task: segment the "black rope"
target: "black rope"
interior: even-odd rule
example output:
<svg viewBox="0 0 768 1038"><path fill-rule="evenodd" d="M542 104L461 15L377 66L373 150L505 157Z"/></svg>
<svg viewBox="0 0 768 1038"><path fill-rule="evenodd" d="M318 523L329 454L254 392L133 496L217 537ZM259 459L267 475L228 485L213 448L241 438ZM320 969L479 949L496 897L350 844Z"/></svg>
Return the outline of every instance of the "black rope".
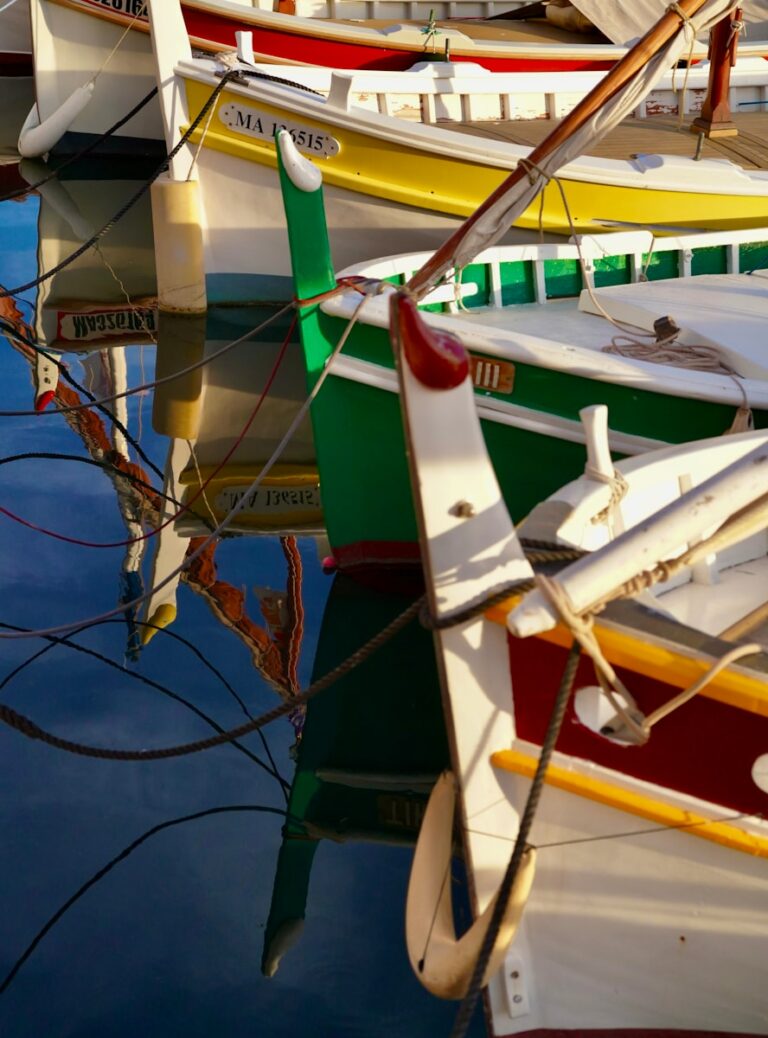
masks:
<svg viewBox="0 0 768 1038"><path fill-rule="evenodd" d="M0 467L6 464L24 460L48 460L76 462L99 468L123 478L140 489L148 491L177 508L183 507L182 503L172 496L158 490L152 485L130 471L124 470L108 459L100 460L89 457L61 452L34 451L21 453L0 458ZM193 513L201 522L210 524L210 520L206 520L204 516Z"/></svg>
<svg viewBox="0 0 768 1038"><path fill-rule="evenodd" d="M422 604L421 598L414 602L396 618L344 661L308 687L305 691L297 693L289 699L242 725L211 737L184 744L152 750L122 750L89 746L59 737L42 729L34 722L5 704L0 704L0 721L29 738L39 740L55 748L77 755L103 760L141 762L169 759L199 753L241 738L284 716L316 696L365 661L415 618ZM1 625L17 630L24 629Z"/></svg>
<svg viewBox="0 0 768 1038"><path fill-rule="evenodd" d="M433 617L425 603L420 612L419 617L421 625L430 630L442 630L463 624L482 615L490 609L514 595L522 594L531 590L535 587L535 578L529 578L507 584L463 608L442 617Z"/></svg>
<svg viewBox="0 0 768 1038"><path fill-rule="evenodd" d="M322 92L314 89L302 83L275 76L259 71L248 69L238 69L237 71L242 77L252 79L259 79L287 86L304 91L319 97L325 96Z"/></svg>
<svg viewBox="0 0 768 1038"><path fill-rule="evenodd" d="M96 659L100 662L143 684L160 692L167 697L185 706L204 721L218 733L227 734L221 725L192 702L151 678L136 671L128 670L100 652L78 644L71 640L73 636L81 633L92 625L88 625L78 628L72 635L59 637L51 635L43 636L51 648L56 645L61 645ZM282 785L281 776L249 749L241 745L234 737L222 741L231 742L232 746L273 777ZM41 656L45 650L41 650L13 670L2 683L2 688L22 670ZM0 621L0 628L15 631L24 631L28 629ZM1 705L0 710L11 709Z"/></svg>
<svg viewBox="0 0 768 1038"><path fill-rule="evenodd" d="M45 282L77 259L111 230L143 196L162 173L167 170L172 160L186 144L216 101L226 85L233 80L240 78L257 78L279 83L322 96L319 92L296 82L271 76L265 73L240 69L233 69L223 73L220 80L200 110L178 142L147 180L108 221L85 242L57 265L31 281L13 289L0 291L0 298L18 295Z"/></svg>
<svg viewBox="0 0 768 1038"><path fill-rule="evenodd" d="M512 854L498 891L497 900L471 977L468 991L461 1003L449 1038L464 1038L468 1028L482 988L484 976L502 923L524 854L528 848L528 838L543 788L547 768L559 734L567 705L574 682L580 655L580 646L575 640L571 646L550 717L532 783L521 819Z"/></svg>
<svg viewBox="0 0 768 1038"><path fill-rule="evenodd" d="M80 886L57 910L40 929L13 965L0 985L0 995L5 993L23 966L28 960L45 937L76 902L121 862L127 858L139 847L153 836L167 829L181 824L217 814L248 811L274 814L285 817L285 810L264 805L233 805L207 809L161 823L148 830L132 842Z"/></svg>
<svg viewBox="0 0 768 1038"><path fill-rule="evenodd" d="M135 438L111 410L101 403L97 399L91 392L74 378L69 371L68 366L45 348L40 346L22 332L18 330L6 319L0 316L0 332L11 338L15 339L45 358L58 368L60 376L89 401L87 406L91 406L103 414L123 436L136 453L144 462L160 479L164 479L164 474L146 453Z"/></svg>
<svg viewBox="0 0 768 1038"><path fill-rule="evenodd" d="M205 117L226 85L240 74L237 70L231 70L225 73L177 144L152 174L109 220L85 242L72 253L55 266L29 282L10 290L5 289L0 292L0 298L15 296L43 283L68 266L94 245L112 229L146 193L154 182L167 170L171 161L187 142Z"/></svg>
<svg viewBox="0 0 768 1038"><path fill-rule="evenodd" d="M137 626L150 629L178 642L194 654L199 660L220 682L238 704L246 717L254 718L242 698L218 668L188 639L169 629L147 621L133 620ZM1 692L17 674L54 648L57 642L52 638L48 644L29 657L6 675L0 683ZM289 784L281 775L264 732L259 729L258 734L273 771L273 777L278 781L284 792L288 790ZM72 636L106 625L123 625L123 619L107 619L86 625L72 632Z"/></svg>
<svg viewBox="0 0 768 1038"><path fill-rule="evenodd" d="M58 178L62 170L91 153L105 140L114 134L126 123L143 109L158 94L158 89L155 85L130 111L85 147L63 161L45 177L38 181L0 197L0 202L12 200L26 195L38 189L53 180Z"/></svg>

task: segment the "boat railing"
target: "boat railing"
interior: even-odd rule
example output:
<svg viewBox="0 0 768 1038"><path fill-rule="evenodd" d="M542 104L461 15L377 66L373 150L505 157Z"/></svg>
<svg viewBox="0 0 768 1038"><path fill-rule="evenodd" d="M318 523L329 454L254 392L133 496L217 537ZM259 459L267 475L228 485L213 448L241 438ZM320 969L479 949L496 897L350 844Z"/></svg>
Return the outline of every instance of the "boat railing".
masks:
<svg viewBox="0 0 768 1038"><path fill-rule="evenodd" d="M347 111L351 104L381 114L429 124L452 122L555 120L568 114L601 77L601 73L590 72L493 74L471 63L423 63L407 73L394 73L388 76L354 71L334 71L331 77L328 102ZM690 69L687 78L682 70L668 73L657 87L638 105L633 114L637 118L659 115L692 115L700 112L707 92L708 63ZM768 70L764 60L750 59L732 73L730 103L732 111L753 110L768 102Z"/></svg>
<svg viewBox="0 0 768 1038"><path fill-rule="evenodd" d="M613 285L712 274L747 273L768 267L768 228L734 230L655 238L649 231L633 231L581 236L578 242L497 246L484 252L445 284L425 297L421 305L428 310L452 313L482 307L498 307L530 303L542 304L560 299L578 297L587 286L596 289ZM427 253L394 256L345 269L338 276L361 275L403 285L426 259ZM332 300L323 306L330 311L337 309Z"/></svg>

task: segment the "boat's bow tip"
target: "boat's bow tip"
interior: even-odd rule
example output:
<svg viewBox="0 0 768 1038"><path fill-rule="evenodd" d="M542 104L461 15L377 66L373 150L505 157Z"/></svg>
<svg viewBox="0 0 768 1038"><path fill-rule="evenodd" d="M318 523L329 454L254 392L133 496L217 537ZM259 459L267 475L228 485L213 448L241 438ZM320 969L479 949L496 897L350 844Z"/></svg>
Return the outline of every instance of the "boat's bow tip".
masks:
<svg viewBox="0 0 768 1038"><path fill-rule="evenodd" d="M282 164L286 174L296 188L306 193L317 191L322 185L322 171L308 159L300 153L293 140L289 131L282 129L277 132L276 138Z"/></svg>
<svg viewBox="0 0 768 1038"><path fill-rule="evenodd" d="M416 301L406 292L393 293L391 304L391 327L397 345L401 346L409 368L417 380L426 388L440 390L452 389L461 384L469 375L469 361L467 353L459 339L450 333L442 332L428 326L419 313Z"/></svg>

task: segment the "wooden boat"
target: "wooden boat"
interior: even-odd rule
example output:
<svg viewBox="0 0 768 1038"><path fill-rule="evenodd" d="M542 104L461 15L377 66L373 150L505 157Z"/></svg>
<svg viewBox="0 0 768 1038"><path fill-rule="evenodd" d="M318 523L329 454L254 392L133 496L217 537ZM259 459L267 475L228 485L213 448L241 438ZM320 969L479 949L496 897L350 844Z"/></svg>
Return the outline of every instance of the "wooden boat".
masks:
<svg viewBox="0 0 768 1038"><path fill-rule="evenodd" d="M467 991L503 876L511 878L511 895L490 959L487 1007L491 1035L687 1036L760 1034L768 1019L768 999L760 965L768 952L768 902L764 890L768 851L768 663L764 633L734 647L735 625L765 598L768 433L751 433L670 449L618 465L627 493L619 503L595 474L607 462L610 480L616 480L605 440L592 438L588 476L544 504L530 534L595 552L542 580L532 594L483 612L483 604L534 576L504 505L477 420L469 362L457 338L434 334L405 293L392 299L393 336L431 613L442 626L435 636L453 767L434 788L415 853L406 913L407 944L414 972L431 991L449 998ZM456 800L477 921L457 942L444 882ZM650 598L610 600L624 580L699 543L699 554L681 558L672 586ZM559 730L553 709L556 698L567 705L536 810L529 799L543 744ZM571 697L557 692L573 638L599 646L577 660ZM742 506L742 528L718 544L708 538ZM519 456L509 451L501 465L514 470ZM613 704L601 692L613 672ZM521 865L508 873L513 845ZM509 632L536 636L513 640Z"/></svg>
<svg viewBox="0 0 768 1038"><path fill-rule="evenodd" d="M305 155L315 154L325 179L335 262L342 267L364 255L433 247L476 207L557 123L543 115L563 116L597 82L591 73L504 75L459 65L433 66L395 75L263 68L269 75L289 79L307 88L254 78L226 85L213 111L175 160L173 178L185 180L192 166L200 184L208 273L286 276L290 269L277 193L274 127L289 126ZM699 108L707 90L708 70L692 70L687 79L667 74L635 108L635 117L616 129L591 157L571 160L559 174L568 209L555 182L516 219L517 228L569 234L634 224L693 229L768 225L768 181L762 169L748 168L743 149L750 147L755 164L763 163L753 138L718 138L704 142L701 160L694 160L698 139L678 123L678 110ZM223 65L193 57L184 42L179 4L154 4L151 8L167 148L171 149L219 82ZM761 123L764 115L752 111L768 86L765 61L736 68L732 78L732 96L752 114L736 116Z"/></svg>
<svg viewBox="0 0 768 1038"><path fill-rule="evenodd" d="M235 32L251 31L259 60L294 65L319 65L355 69L406 69L425 57L444 58L448 47L453 60L474 62L498 71L517 69L563 70L608 68L626 50L597 33L589 37L543 23L483 21L488 17L520 7L523 0L282 0L274 5L270 0L183 0L185 32L196 49L211 54L235 49ZM85 143L81 135L101 134L148 93L154 84L148 21L138 0L31 0L38 119L47 121L71 95L96 74L99 83L86 109L73 122L61 149L75 149ZM156 106L149 106L122 127L113 146L137 149L143 142L163 139ZM759 57L768 52L768 41L750 43L744 53ZM443 22L443 16L470 18L458 24ZM695 58L704 58L707 48L697 45Z"/></svg>
<svg viewBox="0 0 768 1038"><path fill-rule="evenodd" d="M768 384L761 363L761 315L768 302L760 269L768 265L768 230L655 238L647 231L580 238L578 243L494 247L478 256L455 280L423 299L423 316L437 331L459 331L471 354L478 410L506 500L516 521L582 466L584 436L577 411L596 399L611 404L610 448L619 456L726 432L746 401L758 428L768 426ZM314 383L362 300L353 280L382 286L383 295L367 300L322 392L313 406L313 419L329 539L340 567L364 568L372 564L416 561L418 549L396 398L397 386L387 334L389 283L403 284L429 255L405 254L347 268L335 279L327 251L321 187L306 192L283 177L289 232L295 253L296 293L307 302L299 311L308 377ZM673 354L659 355L664 364L603 351L621 329L597 313L597 305L633 325L652 354L654 321L670 314L682 329L681 343L707 344L735 374L676 367ZM318 304L313 297L339 289ZM507 457L515 457L515 467L500 464Z"/></svg>
<svg viewBox="0 0 768 1038"><path fill-rule="evenodd" d="M28 77L32 72L32 44L30 28L30 15L29 0L11 0L11 3L4 3L0 12L0 77Z"/></svg>

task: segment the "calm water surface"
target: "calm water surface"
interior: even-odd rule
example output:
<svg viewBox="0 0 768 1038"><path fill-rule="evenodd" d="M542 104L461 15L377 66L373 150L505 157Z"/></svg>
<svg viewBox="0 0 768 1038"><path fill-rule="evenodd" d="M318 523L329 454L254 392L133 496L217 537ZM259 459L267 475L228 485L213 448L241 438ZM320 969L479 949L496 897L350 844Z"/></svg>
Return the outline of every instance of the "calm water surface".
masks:
<svg viewBox="0 0 768 1038"><path fill-rule="evenodd" d="M200 755L153 763L106 762L73 756L0 729L1 820L4 904L0 919L0 974L5 977L51 917L96 873L152 828L212 809L227 809L168 826L147 838L77 900L37 945L0 997L0 1033L5 1037L126 1035L447 1035L456 1008L428 997L411 975L403 939L404 901L413 840L429 779L447 760L429 637L413 627L355 674L296 714L243 741L246 754L229 745ZM210 735L212 722L226 728L272 706L342 659L408 603L322 574L322 539L245 534L219 539L177 591L177 620L140 649L140 629L123 614L96 627L88 621L151 589L164 558L183 558L191 535L204 536L210 514L137 542L155 527L171 441L153 430L151 390L128 397L117 409L129 437L115 429L111 415L89 407L68 420L58 415L2 417L2 458L58 452L68 458L27 457L0 465L0 506L16 516L0 515L0 631L78 625L67 645L34 638L1 642L0 699L55 734L93 746L139 748L168 746ZM154 289L149 209L142 205L74 269L2 303L2 313L38 344L56 348L76 386L60 381L59 403L86 402L153 379L156 329L152 310L141 308ZM0 281L7 290L35 278L73 250L133 190L125 171L110 168L94 181L82 169L22 200L0 202ZM260 394L277 356L276 344L249 341L209 371L203 425L191 466L205 474L227 450ZM297 346L287 349L273 390L235 461L247 468L265 460L304 394ZM46 374L32 352L2 338L2 411L29 411ZM216 349L259 323L247 310L209 316L206 350ZM1 168L2 195L21 182L10 158ZM116 462L129 477L120 478L75 458ZM295 461L308 464L307 431L295 446ZM218 400L226 389L239 403L233 409Z"/></svg>

